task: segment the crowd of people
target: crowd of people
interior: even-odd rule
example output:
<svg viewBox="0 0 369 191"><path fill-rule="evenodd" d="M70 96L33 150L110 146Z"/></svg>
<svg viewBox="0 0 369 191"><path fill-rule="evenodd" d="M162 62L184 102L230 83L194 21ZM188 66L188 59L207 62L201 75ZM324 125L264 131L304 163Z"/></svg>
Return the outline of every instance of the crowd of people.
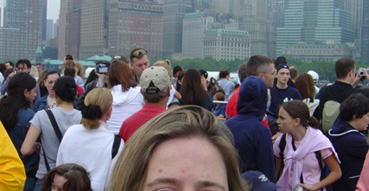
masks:
<svg viewBox="0 0 369 191"><path fill-rule="evenodd" d="M0 141L2 146L0 150L0 190L53 191L122 191L202 190L223 191L261 191L265 190L292 191L298 190L369 191L369 147L367 133L369 122L369 91L359 83L369 78L368 70L356 70L355 60L347 58L338 59L334 68L337 78L335 83L318 87L319 76L314 70L299 74L296 68L288 64L284 56L273 59L260 55L253 55L237 69L239 83L231 82L229 70L220 70L218 79L208 77L207 71L192 69L185 70L178 66L172 67L170 60L156 61L151 67L147 51L142 48L131 49L129 60L122 55L114 56L111 62L96 61L96 69L91 72L87 80L83 80L83 67L69 55L65 56L62 71L42 70L42 65L37 65L39 74L36 78L30 74L32 66L28 60L22 59L15 63L0 64L1 95L0 108Z"/></svg>

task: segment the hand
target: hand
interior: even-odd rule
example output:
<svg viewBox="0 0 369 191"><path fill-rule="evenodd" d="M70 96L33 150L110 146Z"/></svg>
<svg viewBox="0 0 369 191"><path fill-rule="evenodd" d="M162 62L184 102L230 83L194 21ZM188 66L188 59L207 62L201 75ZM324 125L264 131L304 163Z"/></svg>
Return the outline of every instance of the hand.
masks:
<svg viewBox="0 0 369 191"><path fill-rule="evenodd" d="M277 138L281 136L283 134L281 132L277 132L276 134L272 136L272 143L274 144Z"/></svg>
<svg viewBox="0 0 369 191"><path fill-rule="evenodd" d="M351 85L355 88L360 82L360 80L362 76L359 75L360 68L359 71L358 70Z"/></svg>
<svg viewBox="0 0 369 191"><path fill-rule="evenodd" d="M34 145L34 151L38 154L40 154L41 146L42 145L38 142L35 142Z"/></svg>
<svg viewBox="0 0 369 191"><path fill-rule="evenodd" d="M301 186L304 190L305 191L312 191L319 190L313 187L315 186L310 187L306 184L299 184L299 186Z"/></svg>
<svg viewBox="0 0 369 191"><path fill-rule="evenodd" d="M13 72L9 74L10 79L11 78L16 74L16 70L13 70Z"/></svg>

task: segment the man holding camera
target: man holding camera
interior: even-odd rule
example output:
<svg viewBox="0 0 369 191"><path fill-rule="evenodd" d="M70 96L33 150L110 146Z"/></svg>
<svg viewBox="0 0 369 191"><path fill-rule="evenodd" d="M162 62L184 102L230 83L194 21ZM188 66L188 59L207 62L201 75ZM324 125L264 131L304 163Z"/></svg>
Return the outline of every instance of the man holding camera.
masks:
<svg viewBox="0 0 369 191"><path fill-rule="evenodd" d="M320 90L318 97L320 101L318 108L315 110L314 115L318 120L322 120L322 114L324 107L324 105L327 101L332 100L341 103L353 92L358 92L362 93L367 97L369 97L368 93L360 89L356 90L355 88L360 82L360 80L363 76L365 80L366 72L362 73L362 75L356 73L356 65L354 60L349 58L342 58L337 60L335 64L335 73L337 78L336 82L332 85L324 87Z"/></svg>
<svg viewBox="0 0 369 191"><path fill-rule="evenodd" d="M81 110L84 106L84 100L87 94L93 89L97 87L107 87L107 75L110 64L109 62L97 61L96 64L95 73L98 77L98 78L92 81L85 86L85 90L79 98L78 101L77 105L79 110Z"/></svg>

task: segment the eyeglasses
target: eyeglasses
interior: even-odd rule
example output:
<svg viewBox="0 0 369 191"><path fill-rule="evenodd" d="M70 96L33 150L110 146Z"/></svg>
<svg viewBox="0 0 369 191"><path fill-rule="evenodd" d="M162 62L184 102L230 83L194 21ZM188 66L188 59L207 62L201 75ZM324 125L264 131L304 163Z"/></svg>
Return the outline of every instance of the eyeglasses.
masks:
<svg viewBox="0 0 369 191"><path fill-rule="evenodd" d="M147 51L143 49L139 49L137 50L132 53L133 57L139 57L141 55L147 55Z"/></svg>

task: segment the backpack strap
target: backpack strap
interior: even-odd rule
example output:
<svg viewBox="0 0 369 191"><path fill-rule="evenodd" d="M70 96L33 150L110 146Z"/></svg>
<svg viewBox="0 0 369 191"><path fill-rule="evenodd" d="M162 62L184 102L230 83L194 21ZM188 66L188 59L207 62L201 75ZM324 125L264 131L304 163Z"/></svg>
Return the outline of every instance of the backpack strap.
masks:
<svg viewBox="0 0 369 191"><path fill-rule="evenodd" d="M286 133L284 133L281 138L279 145L280 151L281 165L277 175L277 178L278 180L281 175L283 171L284 167L284 150L286 146Z"/></svg>
<svg viewBox="0 0 369 191"><path fill-rule="evenodd" d="M320 169L321 170L320 181L324 179L325 177L325 168L323 167L323 163L321 153L320 151L317 151L315 152L316 158L318 161ZM323 188L320 190L323 191Z"/></svg>
<svg viewBox="0 0 369 191"><path fill-rule="evenodd" d="M56 135L59 141L59 143L60 143L63 137L63 136L60 130L53 114L51 111L52 110L46 110L46 112L54 129Z"/></svg>
<svg viewBox="0 0 369 191"><path fill-rule="evenodd" d="M41 147L43 151L44 160L47 171L48 173L50 171L50 167L48 162L47 159L46 155L45 150L42 146L41 144Z"/></svg>
<svg viewBox="0 0 369 191"><path fill-rule="evenodd" d="M115 157L119 150L120 145L121 141L122 138L121 138L119 134L115 135L114 136L114 140L112 148L112 159Z"/></svg>

